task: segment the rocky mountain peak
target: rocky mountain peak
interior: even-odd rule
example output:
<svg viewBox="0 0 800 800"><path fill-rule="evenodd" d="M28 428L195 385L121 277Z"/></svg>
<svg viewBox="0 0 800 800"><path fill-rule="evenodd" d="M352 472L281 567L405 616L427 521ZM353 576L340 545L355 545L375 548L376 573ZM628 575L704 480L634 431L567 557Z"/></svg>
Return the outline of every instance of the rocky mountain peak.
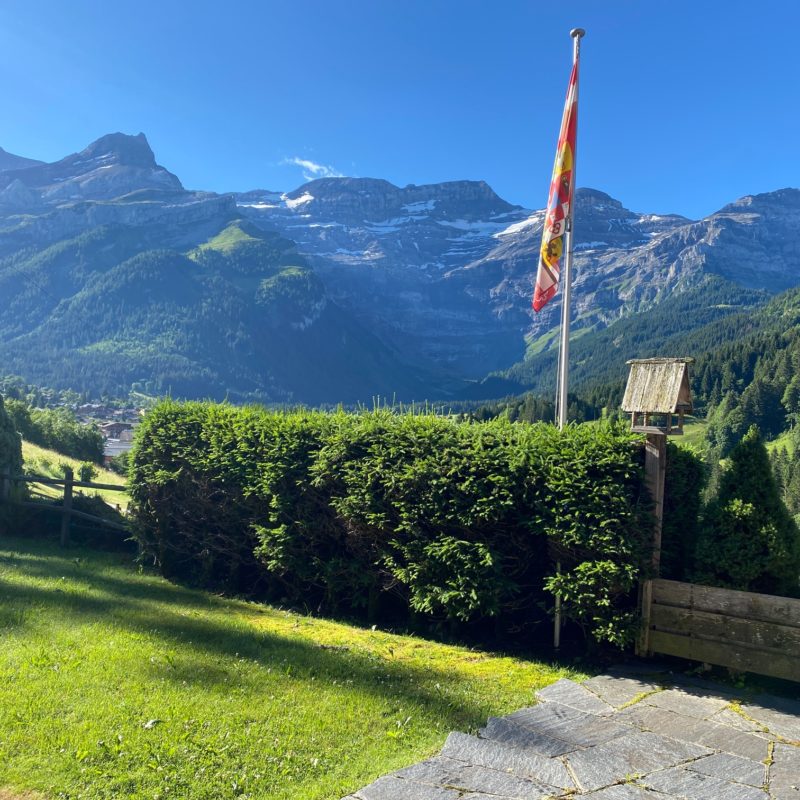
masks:
<svg viewBox="0 0 800 800"><path fill-rule="evenodd" d="M144 133L141 132L135 136L117 132L105 135L93 142L76 156L88 160L104 159L107 163L115 163L123 165L144 168L157 168L155 157Z"/></svg>
<svg viewBox="0 0 800 800"><path fill-rule="evenodd" d="M800 189L789 187L769 192L745 196L723 207L718 213L726 213L759 212L766 209L774 209L779 207L785 209L800 210Z"/></svg>
<svg viewBox="0 0 800 800"><path fill-rule="evenodd" d="M183 187L177 177L156 163L155 157L144 134L134 136L121 133L111 133L100 138L81 151L49 164L39 164L0 172L0 192L17 180L35 192L47 203L61 203L65 201L111 199L143 189L182 193Z"/></svg>
<svg viewBox="0 0 800 800"><path fill-rule="evenodd" d="M400 217L409 213L426 213L435 218L472 220L495 214L503 214L520 208L502 200L485 181L454 181L428 185L407 185L403 189L383 179L340 177L314 180L283 196L286 205L295 212L344 221L377 221Z"/></svg>
<svg viewBox="0 0 800 800"><path fill-rule="evenodd" d="M344 195L363 195L370 196L376 194L394 194L399 189L388 181L382 179L347 177L328 177L313 180L286 194L287 198L296 199L306 194L311 194L313 198L320 201L339 198Z"/></svg>
<svg viewBox="0 0 800 800"><path fill-rule="evenodd" d="M633 214L626 209L624 209L622 203L604 192L592 188L584 187L578 187L575 191L575 195L576 205L591 208L593 207L599 210L609 210L624 211L631 216Z"/></svg>

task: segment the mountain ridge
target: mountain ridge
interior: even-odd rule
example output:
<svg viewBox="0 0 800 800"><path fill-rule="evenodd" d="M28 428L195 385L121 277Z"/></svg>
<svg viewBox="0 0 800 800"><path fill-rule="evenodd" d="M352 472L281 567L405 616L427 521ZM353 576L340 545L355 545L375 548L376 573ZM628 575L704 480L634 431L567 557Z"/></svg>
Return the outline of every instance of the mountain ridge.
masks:
<svg viewBox="0 0 800 800"><path fill-rule="evenodd" d="M200 376L190 390L277 401L368 402L373 394L396 394L398 399L451 398L496 390L499 385L536 386L528 377L557 340L560 294L537 316L529 308L544 213L505 202L483 180L400 186L374 178L320 178L285 192L258 189L226 194L186 190L178 178L158 163L145 135L114 133L56 162L0 172L0 316L11 316L13 324L0 325L0 356L16 368L31 362L31 344L47 349L49 335L75 338L81 370L59 372L63 382L90 372L101 351L137 361L135 342L146 340L152 330L174 329L161 354L179 360L183 376L194 370ZM722 291L709 278L722 280L729 301L740 289L751 301L800 284L800 191L793 189L742 197L702 220L635 212L601 190L582 188L576 192L574 337L590 337L685 294L700 321ZM177 302L172 282L196 293L179 314L186 336L170 323L156 296L141 299L135 318L109 312L125 300L98 276L148 251L166 273L145 271ZM211 315L225 345L219 347L193 327L217 293L230 304L229 316ZM297 362L320 363L305 346L325 350L327 383L318 387L284 363L288 352ZM108 365L98 367L121 392L124 382L159 366L152 359L127 372ZM276 235L297 261L279 270L265 255ZM32 285L58 286L56 306L30 297ZM71 304L89 316L88 329L80 331L76 316L57 316ZM48 267L60 246L73 255L68 266ZM97 230L107 251L77 243ZM49 384L46 359L36 358L36 376ZM96 293L88 307L72 302L81 292ZM362 357L368 380L358 379L358 362ZM23 312L27 334L12 316ZM94 318L100 320L95 341L90 341ZM615 350L637 349L623 340ZM274 341L271 349L256 340ZM115 254L111 265L103 252Z"/></svg>

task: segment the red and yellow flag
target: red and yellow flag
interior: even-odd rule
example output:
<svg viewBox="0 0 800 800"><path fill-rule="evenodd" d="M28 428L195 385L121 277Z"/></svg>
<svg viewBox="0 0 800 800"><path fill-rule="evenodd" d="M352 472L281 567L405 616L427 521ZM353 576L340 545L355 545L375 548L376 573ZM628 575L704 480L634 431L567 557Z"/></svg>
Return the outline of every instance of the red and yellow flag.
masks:
<svg viewBox="0 0 800 800"><path fill-rule="evenodd" d="M573 66L569 82L552 176L544 224L538 271L533 301L533 309L538 313L556 293L561 269L562 258L565 254L565 234L574 192L574 164L577 128L577 107L578 65L576 61Z"/></svg>

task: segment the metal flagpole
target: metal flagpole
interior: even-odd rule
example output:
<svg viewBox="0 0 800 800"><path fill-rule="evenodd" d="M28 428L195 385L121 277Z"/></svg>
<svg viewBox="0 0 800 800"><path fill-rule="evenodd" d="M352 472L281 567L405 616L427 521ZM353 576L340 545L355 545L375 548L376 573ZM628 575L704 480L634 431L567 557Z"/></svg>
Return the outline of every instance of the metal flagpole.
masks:
<svg viewBox="0 0 800 800"><path fill-rule="evenodd" d="M572 155L572 178L573 194L566 223L565 241L566 251L564 264L561 329L557 383L558 388L557 407L557 415L559 429L563 429L567 421L567 410L569 351L569 337L571 309L570 305L572 272L573 244L573 230L576 176L577 148L577 116L576 118L575 151ZM580 40L586 34L583 28L576 28L569 31L573 41L573 63L578 65L580 54ZM580 80L578 72L578 80L575 86L575 102L576 115Z"/></svg>
<svg viewBox="0 0 800 800"><path fill-rule="evenodd" d="M558 392L557 397L557 415L559 430L563 429L567 421L567 412L569 341L573 244L573 228L576 181L577 141L577 118L576 116L575 133L575 149L572 155L572 198L566 223L565 237L566 250L563 281L561 332L557 381ZM562 620L560 595L556 592L555 597L553 646L555 650L559 650ZM580 54L580 40L586 34L583 28L576 28L569 31L573 41L573 63L578 65ZM580 72L575 87L575 110L577 115ZM561 562L557 561L556 574L561 573Z"/></svg>

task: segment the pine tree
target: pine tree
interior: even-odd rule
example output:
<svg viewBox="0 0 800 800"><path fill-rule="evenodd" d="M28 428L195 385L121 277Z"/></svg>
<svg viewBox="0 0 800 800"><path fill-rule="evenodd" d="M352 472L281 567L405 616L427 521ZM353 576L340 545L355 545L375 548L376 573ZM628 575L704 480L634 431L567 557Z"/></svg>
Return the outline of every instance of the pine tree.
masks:
<svg viewBox="0 0 800 800"><path fill-rule="evenodd" d="M769 457L757 428L753 426L731 453L729 467L720 477L718 494L708 507L696 554L695 578L698 582L738 589L778 594L797 595L800 588L800 532L782 501L770 466Z"/></svg>

